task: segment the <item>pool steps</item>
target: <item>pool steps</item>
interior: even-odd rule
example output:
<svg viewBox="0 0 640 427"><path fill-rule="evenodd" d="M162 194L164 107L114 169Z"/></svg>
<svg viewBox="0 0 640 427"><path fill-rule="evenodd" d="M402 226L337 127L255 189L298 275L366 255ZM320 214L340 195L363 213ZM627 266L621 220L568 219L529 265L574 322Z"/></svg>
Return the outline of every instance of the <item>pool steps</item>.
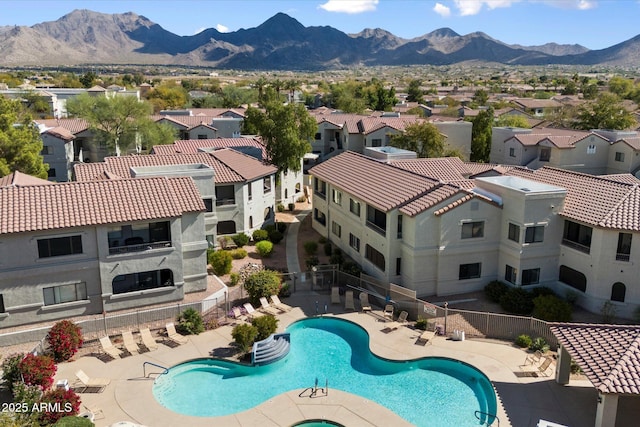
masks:
<svg viewBox="0 0 640 427"><path fill-rule="evenodd" d="M275 362L283 358L289 353L290 345L290 333L282 333L280 334L273 334L263 340L254 343L252 349L252 365L262 365Z"/></svg>

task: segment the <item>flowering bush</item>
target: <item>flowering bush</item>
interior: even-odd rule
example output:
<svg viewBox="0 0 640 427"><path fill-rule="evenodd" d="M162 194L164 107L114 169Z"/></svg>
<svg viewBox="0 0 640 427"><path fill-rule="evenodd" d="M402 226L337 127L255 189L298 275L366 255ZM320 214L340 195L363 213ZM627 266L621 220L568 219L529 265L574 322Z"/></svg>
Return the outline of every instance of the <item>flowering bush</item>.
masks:
<svg viewBox="0 0 640 427"><path fill-rule="evenodd" d="M68 320L63 320L53 325L47 336L47 339L53 353L54 359L57 362L69 360L78 350L78 348L82 345L83 341L81 330L76 324Z"/></svg>
<svg viewBox="0 0 640 427"><path fill-rule="evenodd" d="M45 392L40 401L41 408L46 409L38 414L39 421L41 425L51 425L56 423L62 417L78 414L81 402L79 397L73 390L57 389L56 389Z"/></svg>
<svg viewBox="0 0 640 427"><path fill-rule="evenodd" d="M56 365L51 357L44 355L40 355L36 356L29 352L19 363L18 366L19 370L22 375L25 384L30 385L36 385L44 390L49 389L52 385L54 380L53 378L56 372Z"/></svg>

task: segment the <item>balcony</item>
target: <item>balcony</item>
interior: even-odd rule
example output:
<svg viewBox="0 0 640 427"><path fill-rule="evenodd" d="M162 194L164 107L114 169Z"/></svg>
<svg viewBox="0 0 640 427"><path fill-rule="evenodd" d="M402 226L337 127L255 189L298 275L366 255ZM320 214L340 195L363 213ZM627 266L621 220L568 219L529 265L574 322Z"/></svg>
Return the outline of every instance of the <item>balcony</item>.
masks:
<svg viewBox="0 0 640 427"><path fill-rule="evenodd" d="M216 199L216 206L223 206L234 205L237 203L236 202L235 198L228 198L224 199Z"/></svg>
<svg viewBox="0 0 640 427"><path fill-rule="evenodd" d="M382 235L382 236L386 236L386 229L372 222L367 220L366 225L373 230L378 233Z"/></svg>
<svg viewBox="0 0 640 427"><path fill-rule="evenodd" d="M585 253L588 254L590 253L590 245L586 245L575 242L567 239L563 239L562 242L563 245L571 248Z"/></svg>
<svg viewBox="0 0 640 427"><path fill-rule="evenodd" d="M630 254L626 253L616 253L616 260L618 261L629 262L630 258Z"/></svg>
<svg viewBox="0 0 640 427"><path fill-rule="evenodd" d="M139 252L156 249L165 248L171 247L171 241L163 241L161 242L152 242L132 245L112 247L109 248L109 254L112 255L130 253Z"/></svg>

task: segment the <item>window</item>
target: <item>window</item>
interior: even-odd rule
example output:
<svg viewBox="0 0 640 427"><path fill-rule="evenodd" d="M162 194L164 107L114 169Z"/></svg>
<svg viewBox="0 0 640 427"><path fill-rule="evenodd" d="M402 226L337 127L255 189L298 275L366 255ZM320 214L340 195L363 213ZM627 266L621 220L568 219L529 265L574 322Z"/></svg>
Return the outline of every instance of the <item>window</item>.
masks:
<svg viewBox="0 0 640 427"><path fill-rule="evenodd" d="M587 148L586 153L589 154L595 154L596 152L596 145L589 145Z"/></svg>
<svg viewBox="0 0 640 427"><path fill-rule="evenodd" d="M540 279L540 268L535 268L533 269L526 269L522 271L522 285L524 286L529 285L538 284Z"/></svg>
<svg viewBox="0 0 640 427"><path fill-rule="evenodd" d="M626 287L623 283L619 282L617 282L612 285L611 294L611 301L623 302L625 301L626 291Z"/></svg>
<svg viewBox="0 0 640 427"><path fill-rule="evenodd" d="M50 168L47 173L48 173L48 178L55 178L56 176L56 172L55 168Z"/></svg>
<svg viewBox="0 0 640 427"><path fill-rule="evenodd" d="M320 211L316 208L314 208L314 219L319 223L323 225L323 226L326 225L326 217L324 213Z"/></svg>
<svg viewBox="0 0 640 427"><path fill-rule="evenodd" d="M51 146L47 146L45 145L41 151L40 155L52 155L53 153L53 147Z"/></svg>
<svg viewBox="0 0 640 427"><path fill-rule="evenodd" d="M203 199L203 202L205 206L206 212L213 212L213 200L209 198L205 199Z"/></svg>
<svg viewBox="0 0 640 427"><path fill-rule="evenodd" d="M332 221L332 233L336 235L336 236L340 238L341 236L341 225L337 223L334 221Z"/></svg>
<svg viewBox="0 0 640 427"><path fill-rule="evenodd" d="M315 177L314 182L314 194L317 195L323 199L327 198L326 197L326 182L323 181Z"/></svg>
<svg viewBox="0 0 640 427"><path fill-rule="evenodd" d="M526 227L525 234L525 243L534 243L543 242L544 236L544 226L532 226Z"/></svg>
<svg viewBox="0 0 640 427"><path fill-rule="evenodd" d="M163 247L167 247L171 245L170 229L170 223L167 221L144 223L139 223L109 228L108 234L109 254L117 254L141 251Z"/></svg>
<svg viewBox="0 0 640 427"><path fill-rule="evenodd" d="M517 278L517 269L516 269L509 265L506 265L505 274L505 280L513 284L516 284Z"/></svg>
<svg viewBox="0 0 640 427"><path fill-rule="evenodd" d="M382 145L382 139L372 139L371 144L372 147L381 147Z"/></svg>
<svg viewBox="0 0 640 427"><path fill-rule="evenodd" d="M248 200L251 201L252 199L252 183L249 183L247 186L248 196Z"/></svg>
<svg viewBox="0 0 640 427"><path fill-rule="evenodd" d="M616 260L620 261L624 261L628 262L630 258L630 253L632 238L632 233L619 233L616 255Z"/></svg>
<svg viewBox="0 0 640 427"><path fill-rule="evenodd" d="M44 239L40 239L37 241L39 258L45 258L59 256L78 254L82 254L83 251L82 246L82 240L80 235L76 235L72 236Z"/></svg>
<svg viewBox="0 0 640 427"><path fill-rule="evenodd" d="M563 245L567 246L585 253L590 253L590 248L592 232L592 228L567 220L565 220L563 236L563 240L562 241Z"/></svg>
<svg viewBox="0 0 640 427"><path fill-rule="evenodd" d="M235 221L231 220L226 220L228 221L219 221L217 225L217 234L219 235L223 235L236 234L236 225Z"/></svg>
<svg viewBox="0 0 640 427"><path fill-rule="evenodd" d="M461 264L459 267L459 280L464 280L469 279L480 278L481 274L481 263L472 263L470 264Z"/></svg>
<svg viewBox="0 0 640 427"><path fill-rule="evenodd" d="M272 184L270 176L263 178L263 193L266 194L270 193Z"/></svg>
<svg viewBox="0 0 640 427"><path fill-rule="evenodd" d="M509 150L509 156L511 157L515 157L515 149L514 147L510 147Z"/></svg>
<svg viewBox="0 0 640 427"><path fill-rule="evenodd" d="M166 269L161 269L163 270L158 270L134 273L116 276L112 282L112 288L113 294L119 294L157 288L164 287L174 286L172 270Z"/></svg>
<svg viewBox="0 0 640 427"><path fill-rule="evenodd" d="M624 162L624 159L625 157L623 152L616 152L615 155L615 161L620 162Z"/></svg>
<svg viewBox="0 0 640 427"><path fill-rule="evenodd" d="M365 258L381 270L385 272L385 260L384 255L369 245L367 244L365 247Z"/></svg>
<svg viewBox="0 0 640 427"><path fill-rule="evenodd" d="M201 140L204 139L208 139L208 135L204 134L198 134L197 137L197 139Z"/></svg>
<svg viewBox="0 0 640 427"><path fill-rule="evenodd" d="M350 212L359 217L360 215L360 210L361 208L360 203L352 199L350 199Z"/></svg>
<svg viewBox="0 0 640 427"><path fill-rule="evenodd" d="M401 273L402 258L396 258L396 275L400 275Z"/></svg>
<svg viewBox="0 0 640 427"><path fill-rule="evenodd" d="M321 138L321 134L322 133L319 132L315 133L314 139L316 140L320 140Z"/></svg>
<svg viewBox="0 0 640 427"><path fill-rule="evenodd" d="M350 232L349 237L349 245L358 252L360 251L360 239L352 234Z"/></svg>
<svg viewBox="0 0 640 427"><path fill-rule="evenodd" d="M484 221L477 221L475 222L467 222L462 224L462 230L461 237L462 239L475 238L479 238L483 237L484 233Z"/></svg>
<svg viewBox="0 0 640 427"><path fill-rule="evenodd" d="M513 241L519 243L520 232L520 228L519 226L512 223L509 223L508 235L508 239Z"/></svg>
<svg viewBox="0 0 640 427"><path fill-rule="evenodd" d="M559 281L560 281L580 291L585 292L587 283L586 276L582 273L567 266L561 265L559 271Z"/></svg>
<svg viewBox="0 0 640 427"><path fill-rule="evenodd" d="M76 301L87 300L86 282L80 282L78 283L70 284L52 287L43 288L44 305L46 306L70 302Z"/></svg>
<svg viewBox="0 0 640 427"><path fill-rule="evenodd" d="M539 160L544 162L548 162L550 159L551 152L551 148L549 147L541 147L540 149Z"/></svg>
<svg viewBox="0 0 640 427"><path fill-rule="evenodd" d="M249 228L253 228L253 217L251 216L249 216Z"/></svg>
<svg viewBox="0 0 640 427"><path fill-rule="evenodd" d="M386 213L383 212L367 204L367 226L368 226L375 231L383 235L386 235Z"/></svg>
<svg viewBox="0 0 640 427"><path fill-rule="evenodd" d="M216 185L215 188L216 202L216 206L234 205L236 204L235 195L235 189L234 185Z"/></svg>
<svg viewBox="0 0 640 427"><path fill-rule="evenodd" d="M339 191L334 189L332 189L332 199L335 204L341 205L342 195L343 194Z"/></svg>
<svg viewBox="0 0 640 427"><path fill-rule="evenodd" d="M3 298L3 294L0 294L0 313L5 313L5 307Z"/></svg>
<svg viewBox="0 0 640 427"><path fill-rule="evenodd" d="M397 238L400 239L402 238L402 223L403 217L402 215L398 215L397 221Z"/></svg>

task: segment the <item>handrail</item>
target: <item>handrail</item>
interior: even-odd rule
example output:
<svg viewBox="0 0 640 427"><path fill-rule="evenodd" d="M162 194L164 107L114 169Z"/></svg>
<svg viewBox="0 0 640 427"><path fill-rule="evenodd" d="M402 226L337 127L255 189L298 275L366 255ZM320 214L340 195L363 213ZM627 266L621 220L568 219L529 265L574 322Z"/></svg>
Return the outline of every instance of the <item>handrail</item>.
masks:
<svg viewBox="0 0 640 427"><path fill-rule="evenodd" d="M474 413L475 417L480 421L482 421L481 416L480 418L479 414L482 415L487 416L487 420L482 424L486 424L488 426L492 425L493 421L497 421L497 426L499 427L500 425L500 421L496 414L493 414L485 412L478 410L477 409ZM489 419L489 418L493 418L493 420L490 424Z"/></svg>
<svg viewBox="0 0 640 427"><path fill-rule="evenodd" d="M160 368L164 370L160 375L166 374L168 372L169 368L165 367L155 363L147 361L146 360L143 364L143 375L145 378L147 377L146 372L146 366L147 364Z"/></svg>

